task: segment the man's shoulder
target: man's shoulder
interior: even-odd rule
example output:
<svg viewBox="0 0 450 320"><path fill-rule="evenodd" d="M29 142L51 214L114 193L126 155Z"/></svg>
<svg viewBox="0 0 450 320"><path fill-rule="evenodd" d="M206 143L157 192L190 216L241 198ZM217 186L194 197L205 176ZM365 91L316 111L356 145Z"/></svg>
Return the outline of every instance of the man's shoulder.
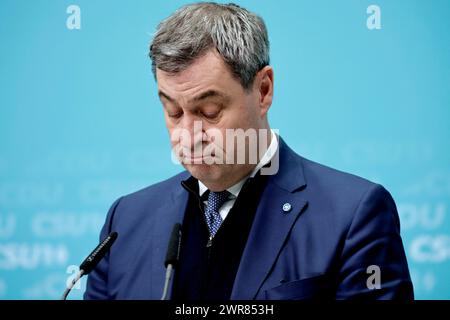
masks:
<svg viewBox="0 0 450 320"><path fill-rule="evenodd" d="M318 183L323 184L325 183L328 187L333 188L341 188L345 186L352 189L364 189L372 187L378 184L368 179L355 174L343 171L308 159L303 157L299 156L301 159L306 180L310 184Z"/></svg>
<svg viewBox="0 0 450 320"><path fill-rule="evenodd" d="M144 222L155 217L155 213L159 212L162 206L169 204L168 210L177 198L177 190L182 189L181 182L191 175L184 171L165 180L151 185L131 193L119 197L111 206L108 212L105 225L109 225L108 230L116 230L120 233L126 233L133 228L137 230L140 226L145 225Z"/></svg>
<svg viewBox="0 0 450 320"><path fill-rule="evenodd" d="M323 202L327 202L333 206L339 205L345 208L353 207L362 201L362 199L372 194L376 195L375 198L379 198L393 200L391 194L380 184L360 176L333 168L323 164L301 157L308 193L312 198Z"/></svg>
<svg viewBox="0 0 450 320"><path fill-rule="evenodd" d="M377 225L376 221L394 221L394 226L398 224L395 201L389 191L380 184L369 180L357 175L338 170L316 162L303 158L302 160L304 173L307 184L304 194L316 211L316 216L320 216L323 221L329 221L338 230L343 230L349 226L351 222L356 220L356 216L367 222L374 221L373 225ZM339 224L342 228L338 228Z"/></svg>
<svg viewBox="0 0 450 320"><path fill-rule="evenodd" d="M173 191L177 188L181 187L181 181L187 179L190 175L186 170L169 178L128 194L121 197L121 204L126 203L147 202L156 199L160 200L171 195Z"/></svg>
<svg viewBox="0 0 450 320"><path fill-rule="evenodd" d="M318 162L309 159L299 154L288 146L282 139L281 144L282 154L279 156L284 156L285 159L280 159L280 166L283 165L288 169L279 168L283 171L283 179L301 179L306 185L306 189L313 192L317 195L328 198L333 196L349 198L357 197L366 191L380 185L365 178L352 173L346 172Z"/></svg>

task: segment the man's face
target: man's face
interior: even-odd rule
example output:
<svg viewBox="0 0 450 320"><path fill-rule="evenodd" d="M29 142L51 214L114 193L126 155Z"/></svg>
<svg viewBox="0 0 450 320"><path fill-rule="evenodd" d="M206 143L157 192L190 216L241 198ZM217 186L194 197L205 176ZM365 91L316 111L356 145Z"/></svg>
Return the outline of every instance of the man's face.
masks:
<svg viewBox="0 0 450 320"><path fill-rule="evenodd" d="M219 156L223 158L227 156L226 139L226 129L252 129L268 128L266 117L267 108L261 106L261 96L256 79L252 89L245 91L241 84L231 73L219 54L212 50L195 60L186 70L176 74L170 74L159 69L156 72L159 96L163 105L166 124L171 138L172 146L178 155L184 167L196 178L200 180L213 191L235 183L249 173L255 164L228 164L217 164L210 160ZM224 142L219 145L213 141L219 141L216 137L221 134ZM188 136L180 137L179 131L186 132ZM195 122L198 130L193 130ZM197 153L200 148L204 153ZM204 151L213 150L212 154Z"/></svg>

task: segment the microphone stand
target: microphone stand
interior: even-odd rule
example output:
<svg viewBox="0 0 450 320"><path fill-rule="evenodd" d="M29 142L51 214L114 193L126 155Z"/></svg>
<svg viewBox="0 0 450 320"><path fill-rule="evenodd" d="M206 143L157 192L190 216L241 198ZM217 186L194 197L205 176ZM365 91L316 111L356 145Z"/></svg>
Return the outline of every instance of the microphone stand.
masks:
<svg viewBox="0 0 450 320"><path fill-rule="evenodd" d="M84 274L84 270L81 269L77 274L70 284L65 290L60 299L61 300L66 300L68 295L69 294L71 290L79 280Z"/></svg>

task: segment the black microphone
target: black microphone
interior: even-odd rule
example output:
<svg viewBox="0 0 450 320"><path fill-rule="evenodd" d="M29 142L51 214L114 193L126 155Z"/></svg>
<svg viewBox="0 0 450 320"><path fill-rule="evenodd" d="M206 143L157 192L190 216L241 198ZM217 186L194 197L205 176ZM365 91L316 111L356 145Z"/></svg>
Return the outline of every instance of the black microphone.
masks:
<svg viewBox="0 0 450 320"><path fill-rule="evenodd" d="M168 247L164 264L167 269L166 271L165 282L162 296L161 300L166 300L167 296L168 288L173 272L179 261L180 248L181 244L181 224L177 222L174 226L169 240Z"/></svg>
<svg viewBox="0 0 450 320"><path fill-rule="evenodd" d="M100 261L106 254L114 243L118 236L118 232L111 232L90 254L81 264L78 269L80 269L78 273L64 292L60 300L65 300L71 290L81 277L90 273Z"/></svg>

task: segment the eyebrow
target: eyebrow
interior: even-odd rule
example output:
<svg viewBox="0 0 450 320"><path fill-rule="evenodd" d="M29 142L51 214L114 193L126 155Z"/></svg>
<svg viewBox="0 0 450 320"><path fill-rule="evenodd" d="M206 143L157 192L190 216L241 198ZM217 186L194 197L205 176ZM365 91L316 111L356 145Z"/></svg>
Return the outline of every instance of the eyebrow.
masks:
<svg viewBox="0 0 450 320"><path fill-rule="evenodd" d="M208 90L204 92L191 99L190 102L198 102L202 100L204 100L208 98L221 98L227 101L229 100L229 96L226 95L216 90ZM175 103L175 100L162 91L160 90L159 89L158 94L160 98L163 97L169 101Z"/></svg>
<svg viewBox="0 0 450 320"><path fill-rule="evenodd" d="M227 100L229 99L228 96L218 91L214 90L208 90L204 92L195 97L190 101L194 102L198 102L202 100L204 100L208 98L221 98Z"/></svg>
<svg viewBox="0 0 450 320"><path fill-rule="evenodd" d="M160 98L164 97L166 99L171 102L175 102L174 99L173 99L165 93L163 91L159 90L158 91L158 95Z"/></svg>

